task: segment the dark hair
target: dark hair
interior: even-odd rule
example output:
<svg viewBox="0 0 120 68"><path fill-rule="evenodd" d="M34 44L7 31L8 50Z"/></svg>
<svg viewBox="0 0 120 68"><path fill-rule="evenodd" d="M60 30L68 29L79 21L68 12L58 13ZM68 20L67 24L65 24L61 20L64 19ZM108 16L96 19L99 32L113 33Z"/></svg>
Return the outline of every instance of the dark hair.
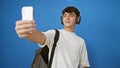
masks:
<svg viewBox="0 0 120 68"><path fill-rule="evenodd" d="M80 17L80 13L78 9L73 6L70 6L66 7L62 12L62 14L63 16L65 12L71 13L74 12L78 18L79 15Z"/></svg>

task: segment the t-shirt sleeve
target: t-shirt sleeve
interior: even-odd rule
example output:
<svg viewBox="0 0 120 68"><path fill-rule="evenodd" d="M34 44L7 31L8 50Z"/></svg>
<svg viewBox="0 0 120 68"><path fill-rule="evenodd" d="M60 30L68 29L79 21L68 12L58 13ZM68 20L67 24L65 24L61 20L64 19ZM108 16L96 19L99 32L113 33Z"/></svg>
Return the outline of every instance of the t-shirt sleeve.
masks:
<svg viewBox="0 0 120 68"><path fill-rule="evenodd" d="M80 56L80 68L86 67L90 67L90 64L89 63L87 51L85 41L83 40L82 44L82 48Z"/></svg>
<svg viewBox="0 0 120 68"><path fill-rule="evenodd" d="M46 45L49 47L52 47L54 42L54 40L55 30L49 30L45 32L42 33L44 33L46 37L45 44L41 45L38 46L43 47Z"/></svg>

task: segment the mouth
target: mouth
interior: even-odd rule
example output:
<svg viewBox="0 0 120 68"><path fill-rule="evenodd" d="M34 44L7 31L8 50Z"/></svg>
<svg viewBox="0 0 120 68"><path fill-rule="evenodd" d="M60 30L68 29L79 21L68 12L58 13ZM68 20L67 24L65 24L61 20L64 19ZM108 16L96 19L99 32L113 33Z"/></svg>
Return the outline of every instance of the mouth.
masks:
<svg viewBox="0 0 120 68"><path fill-rule="evenodd" d="M70 23L70 21L65 21L65 23Z"/></svg>

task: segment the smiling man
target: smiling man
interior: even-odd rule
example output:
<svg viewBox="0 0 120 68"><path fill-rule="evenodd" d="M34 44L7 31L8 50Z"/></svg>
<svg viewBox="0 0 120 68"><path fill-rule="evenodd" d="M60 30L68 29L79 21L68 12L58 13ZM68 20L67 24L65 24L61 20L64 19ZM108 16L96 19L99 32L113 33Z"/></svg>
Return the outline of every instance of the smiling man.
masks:
<svg viewBox="0 0 120 68"><path fill-rule="evenodd" d="M51 68L88 68L90 66L89 63L88 58L87 51L84 39L83 39L77 35L75 34L74 29L76 25L80 23L80 13L78 9L72 6L69 6L65 8L62 12L61 23L62 23L64 27L63 29L59 29L60 35L59 39L57 43L57 47L56 47L54 56L52 66ZM20 38L25 38L33 42L40 44L39 46L42 47L40 46L48 45L50 51L51 53L53 43L54 43L55 30L49 30L45 32L37 31L39 30L35 29L35 25L34 21L23 21L21 20L16 22L16 26L15 29L17 33ZM32 32L32 34L29 33Z"/></svg>

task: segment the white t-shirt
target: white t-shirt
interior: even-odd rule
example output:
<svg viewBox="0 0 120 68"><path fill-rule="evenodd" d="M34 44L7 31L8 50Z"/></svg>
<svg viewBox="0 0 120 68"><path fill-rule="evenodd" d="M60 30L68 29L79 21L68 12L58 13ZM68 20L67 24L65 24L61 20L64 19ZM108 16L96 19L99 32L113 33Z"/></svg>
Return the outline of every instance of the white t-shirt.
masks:
<svg viewBox="0 0 120 68"><path fill-rule="evenodd" d="M84 40L80 37L78 37L74 32L70 32L63 30L65 29L60 29L59 32L60 32L59 39L57 43L57 45L55 49L54 58L53 57L52 67L50 68L81 68L85 66L89 67L90 66L89 63L87 53L86 46ZM46 37L46 41L44 45L48 45L50 53L49 54L49 59L50 57L50 56L52 48L54 42L55 30L47 30L49 31L45 32L44 33Z"/></svg>

